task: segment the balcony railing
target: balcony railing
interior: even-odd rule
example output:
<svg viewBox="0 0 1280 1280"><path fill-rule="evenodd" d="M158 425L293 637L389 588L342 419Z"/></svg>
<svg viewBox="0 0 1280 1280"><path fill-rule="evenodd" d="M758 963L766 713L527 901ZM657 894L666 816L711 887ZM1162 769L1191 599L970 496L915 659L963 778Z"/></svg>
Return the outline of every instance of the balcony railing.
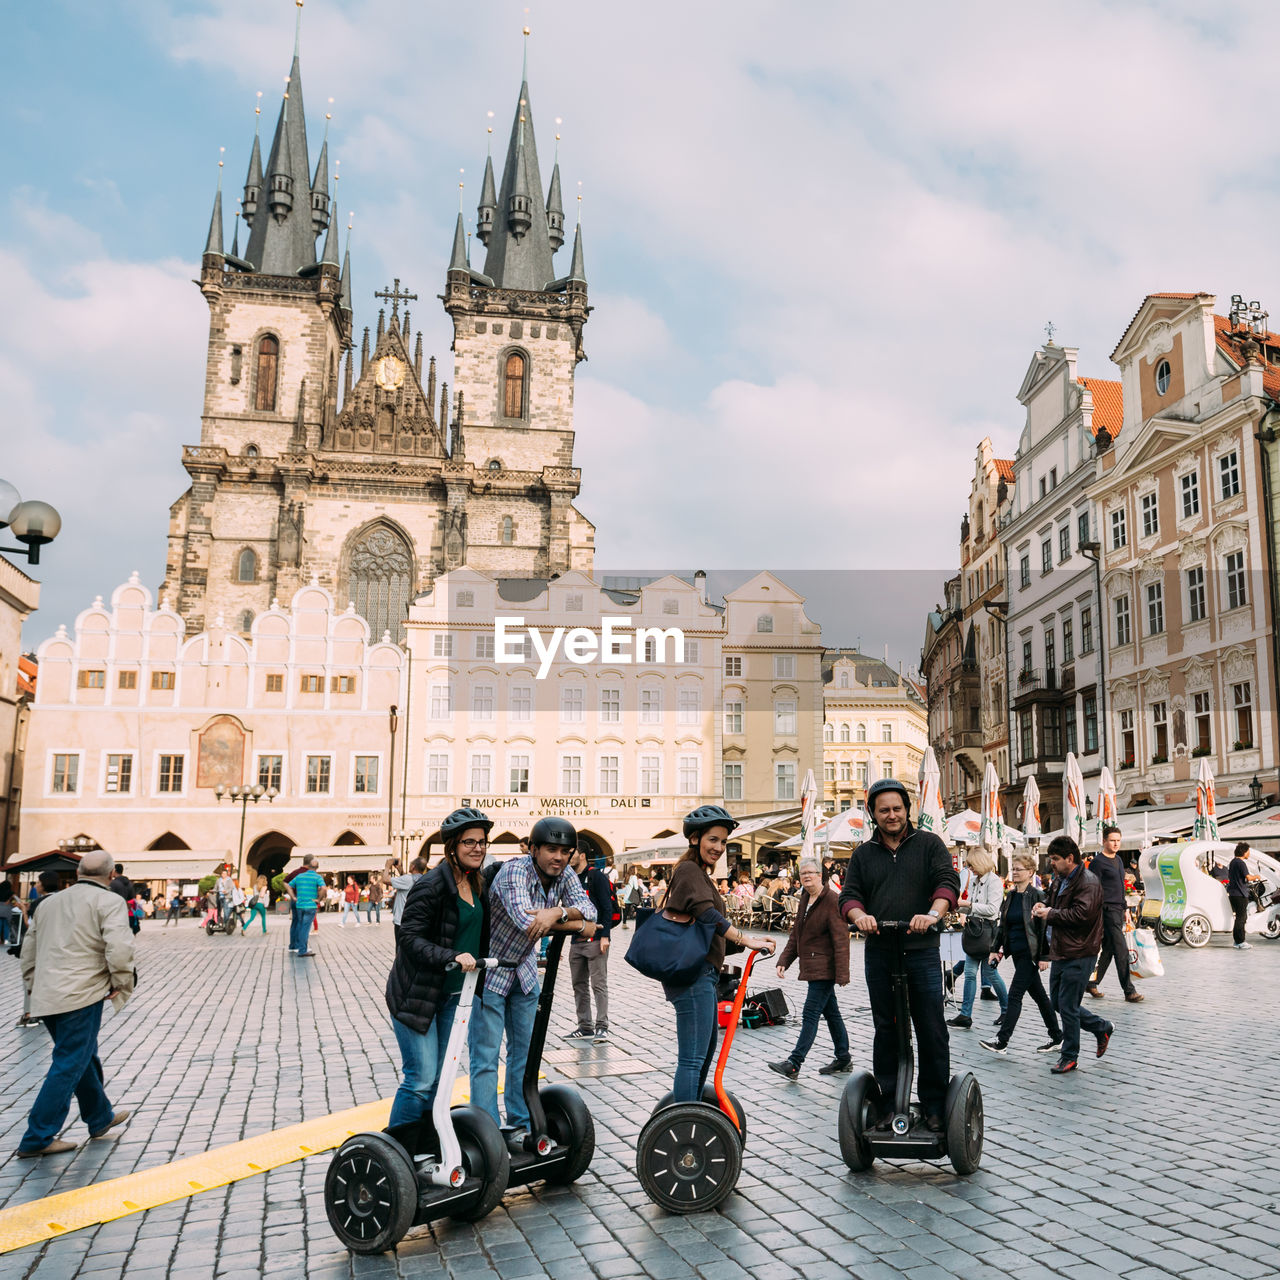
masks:
<svg viewBox="0 0 1280 1280"><path fill-rule="evenodd" d="M1016 676L1018 694L1042 691L1056 692L1064 687L1062 675L1057 667L1045 668L1022 668ZM1072 671L1071 678L1074 684L1074 675Z"/></svg>

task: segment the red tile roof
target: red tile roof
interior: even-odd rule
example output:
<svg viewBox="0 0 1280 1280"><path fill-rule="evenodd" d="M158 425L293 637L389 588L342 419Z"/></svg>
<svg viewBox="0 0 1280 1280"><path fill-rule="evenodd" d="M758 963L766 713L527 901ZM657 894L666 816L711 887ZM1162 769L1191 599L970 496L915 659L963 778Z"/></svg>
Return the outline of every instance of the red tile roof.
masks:
<svg viewBox="0 0 1280 1280"><path fill-rule="evenodd" d="M1123 399L1121 382L1091 378L1079 378L1077 383L1091 391L1093 400L1092 433L1096 436L1099 427L1105 427L1113 441L1117 439L1123 422Z"/></svg>
<svg viewBox="0 0 1280 1280"><path fill-rule="evenodd" d="M1012 459L993 459L993 463L996 469L998 477L1011 484L1014 482L1014 464Z"/></svg>
<svg viewBox="0 0 1280 1280"><path fill-rule="evenodd" d="M19 656L17 675L17 693L34 695L36 689L37 673L37 664L25 654Z"/></svg>
<svg viewBox="0 0 1280 1280"><path fill-rule="evenodd" d="M1280 368L1272 363L1272 358L1280 352L1280 334L1268 331L1264 337L1258 335L1265 347L1263 361L1263 386L1265 394L1280 401ZM1232 332L1229 318L1214 314L1216 346L1238 370L1244 367L1244 357L1241 347L1242 336Z"/></svg>

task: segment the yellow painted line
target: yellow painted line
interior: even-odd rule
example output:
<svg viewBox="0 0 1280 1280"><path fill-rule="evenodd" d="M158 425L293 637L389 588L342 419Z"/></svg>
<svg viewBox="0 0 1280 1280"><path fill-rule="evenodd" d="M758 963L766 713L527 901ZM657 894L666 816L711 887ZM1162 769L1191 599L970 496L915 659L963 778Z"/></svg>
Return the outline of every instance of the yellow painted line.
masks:
<svg viewBox="0 0 1280 1280"><path fill-rule="evenodd" d="M392 1099L388 1098L286 1127L150 1169L0 1210L0 1255L89 1226L104 1223L229 1184L335 1148L355 1133L385 1128L389 1118ZM469 1078L460 1077L455 1083L451 1105L469 1102ZM499 1068L499 1093L503 1088L504 1072Z"/></svg>

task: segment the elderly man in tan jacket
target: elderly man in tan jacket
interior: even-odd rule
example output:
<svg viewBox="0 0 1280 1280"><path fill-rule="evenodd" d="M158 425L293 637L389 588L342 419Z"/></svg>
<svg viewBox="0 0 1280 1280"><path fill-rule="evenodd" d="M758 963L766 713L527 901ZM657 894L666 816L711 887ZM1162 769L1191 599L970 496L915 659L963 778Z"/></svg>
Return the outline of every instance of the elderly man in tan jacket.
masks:
<svg viewBox="0 0 1280 1280"><path fill-rule="evenodd" d="M21 967L33 1017L42 1018L54 1041L51 1061L16 1154L25 1158L75 1151L77 1144L57 1138L69 1114L73 1094L92 1138L105 1137L129 1118L128 1110L115 1111L105 1093L97 1045L104 1001L110 999L118 1011L133 991L135 980L133 943L125 901L109 889L114 859L105 851L92 851L81 858L77 884L48 898L31 922L21 953Z"/></svg>

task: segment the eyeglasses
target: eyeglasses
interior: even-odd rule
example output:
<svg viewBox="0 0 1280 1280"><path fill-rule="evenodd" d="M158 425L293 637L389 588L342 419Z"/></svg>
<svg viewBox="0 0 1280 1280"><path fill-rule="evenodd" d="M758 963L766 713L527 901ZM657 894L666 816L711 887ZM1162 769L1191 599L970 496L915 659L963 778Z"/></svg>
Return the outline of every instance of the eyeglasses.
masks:
<svg viewBox="0 0 1280 1280"><path fill-rule="evenodd" d="M471 839L460 840L458 848L468 850L487 849L489 843L487 839Z"/></svg>

